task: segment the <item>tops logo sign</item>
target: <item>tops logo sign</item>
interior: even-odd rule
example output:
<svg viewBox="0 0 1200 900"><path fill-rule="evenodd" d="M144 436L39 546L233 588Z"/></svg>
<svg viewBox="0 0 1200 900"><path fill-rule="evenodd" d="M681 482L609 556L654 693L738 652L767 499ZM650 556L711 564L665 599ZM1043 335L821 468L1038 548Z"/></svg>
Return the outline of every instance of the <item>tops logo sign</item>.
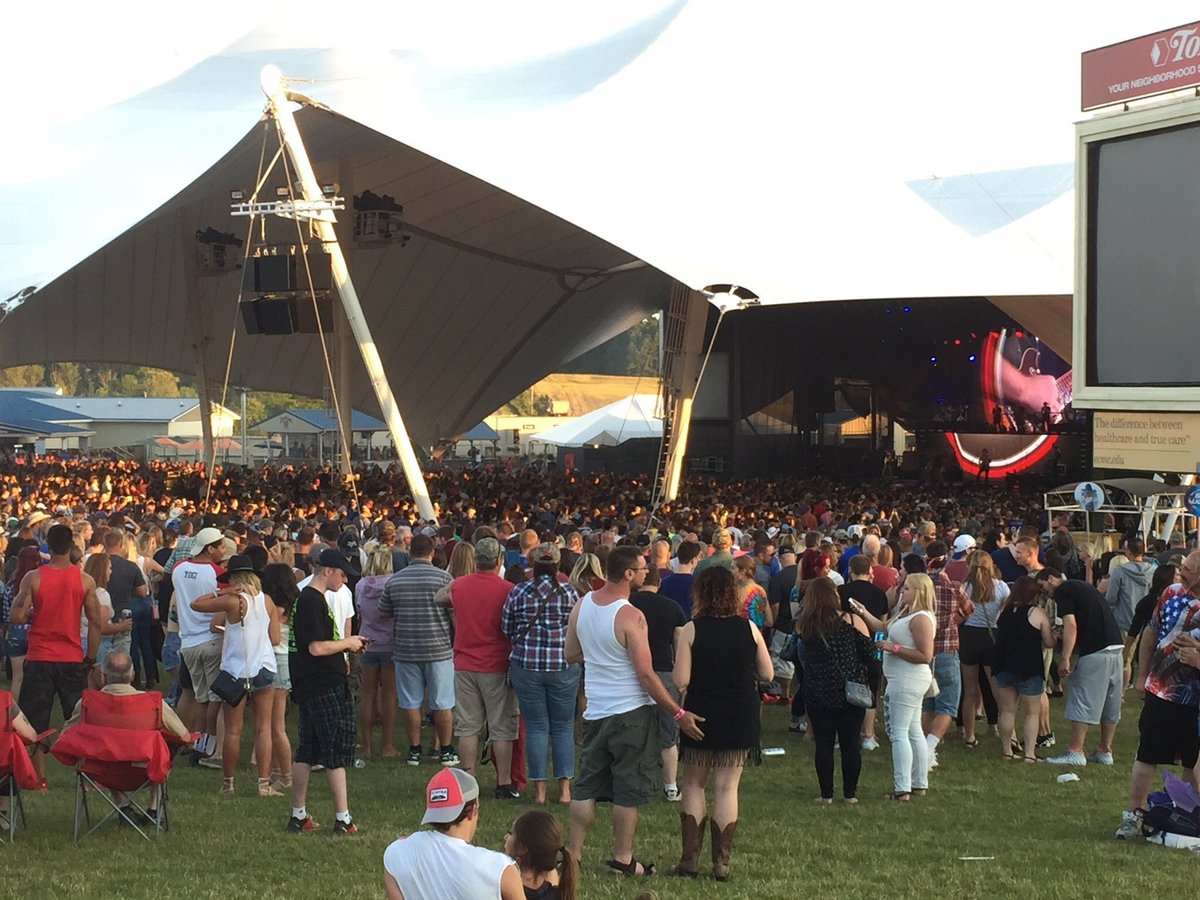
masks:
<svg viewBox="0 0 1200 900"><path fill-rule="evenodd" d="M1179 29L1168 38L1159 38L1155 39L1150 51L1150 58L1155 67L1161 68L1169 63L1178 63L1194 59L1200 55L1200 30L1195 26Z"/></svg>
<svg viewBox="0 0 1200 900"><path fill-rule="evenodd" d="M1087 110L1200 85L1200 23L1193 23L1087 52L1082 55L1081 108Z"/></svg>

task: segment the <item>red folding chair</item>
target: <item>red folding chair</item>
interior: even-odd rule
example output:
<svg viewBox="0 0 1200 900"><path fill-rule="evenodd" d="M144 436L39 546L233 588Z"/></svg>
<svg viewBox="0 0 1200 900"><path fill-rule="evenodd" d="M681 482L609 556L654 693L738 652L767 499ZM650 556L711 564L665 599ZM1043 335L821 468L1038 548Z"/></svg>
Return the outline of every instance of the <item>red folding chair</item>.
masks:
<svg viewBox="0 0 1200 900"><path fill-rule="evenodd" d="M155 835L168 828L167 805L167 782L172 760L172 747L183 744L162 729L162 695L157 692L122 695L89 690L83 693L80 723L64 731L50 752L62 763L75 767L77 775L74 835L76 841L84 839L116 815L149 841L150 825ZM94 825L88 803L89 792L102 798L110 808ZM159 796L154 815L149 814L150 804L141 805L136 798L145 790L150 801L157 786ZM117 803L106 791L125 794L126 804Z"/></svg>
<svg viewBox="0 0 1200 900"><path fill-rule="evenodd" d="M21 791L29 790L41 790L42 784L34 768L27 749L27 743L15 729L11 714L13 699L11 693L0 690L0 791L0 795L7 799L6 811L0 815L0 832L8 836L0 836L0 842L13 842L19 817L23 828L26 822ZM53 734L53 730L37 735L32 743L36 743Z"/></svg>

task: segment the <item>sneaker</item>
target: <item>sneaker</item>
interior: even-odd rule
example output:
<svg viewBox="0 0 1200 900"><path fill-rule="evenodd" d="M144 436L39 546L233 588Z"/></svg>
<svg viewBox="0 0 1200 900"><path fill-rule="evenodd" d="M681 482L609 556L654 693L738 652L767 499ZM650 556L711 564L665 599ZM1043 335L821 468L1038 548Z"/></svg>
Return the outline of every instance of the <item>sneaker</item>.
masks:
<svg viewBox="0 0 1200 900"><path fill-rule="evenodd" d="M676 787L664 787L664 794L668 802L679 802L681 797L680 790Z"/></svg>
<svg viewBox="0 0 1200 900"><path fill-rule="evenodd" d="M1115 833L1115 838L1119 840L1132 840L1142 836L1143 832L1142 821L1142 817L1140 811L1129 811L1127 810L1122 813L1122 818L1121 823Z"/></svg>
<svg viewBox="0 0 1200 900"><path fill-rule="evenodd" d="M1052 765L1077 766L1086 766L1088 760L1082 752L1069 750L1061 755L1045 758L1045 762Z"/></svg>
<svg viewBox="0 0 1200 900"><path fill-rule="evenodd" d="M511 783L507 785L497 785L494 791L494 799L499 800L507 800L520 799L521 793L515 789Z"/></svg>
<svg viewBox="0 0 1200 900"><path fill-rule="evenodd" d="M358 834L358 830L356 825L353 821L346 823L340 820L335 820L332 832L334 836L353 836Z"/></svg>
<svg viewBox="0 0 1200 900"><path fill-rule="evenodd" d="M406 758L406 764L410 766L417 766L420 764L422 757L422 751L420 746L414 746L409 749Z"/></svg>
<svg viewBox="0 0 1200 900"><path fill-rule="evenodd" d="M1114 763L1113 753L1109 752L1102 752L1097 750L1087 756L1087 761L1091 763L1107 766L1112 766Z"/></svg>
<svg viewBox="0 0 1200 900"><path fill-rule="evenodd" d="M799 723L793 724L789 724L788 729L789 733L801 735L805 735L807 731L807 725L802 721Z"/></svg>
<svg viewBox="0 0 1200 900"><path fill-rule="evenodd" d="M320 826L310 815L302 819L294 817L290 817L287 827L288 833L295 834L299 834L319 830Z"/></svg>
<svg viewBox="0 0 1200 900"><path fill-rule="evenodd" d="M930 750L928 754L928 770L931 771L937 768L939 764L938 761L936 750Z"/></svg>
<svg viewBox="0 0 1200 900"><path fill-rule="evenodd" d="M200 756L198 763L199 766L219 770L223 768L222 759L218 757L206 756Z"/></svg>
<svg viewBox="0 0 1200 900"><path fill-rule="evenodd" d="M874 736L862 739L861 750L871 751L879 749L880 745L878 740Z"/></svg>
<svg viewBox="0 0 1200 900"><path fill-rule="evenodd" d="M442 751L440 755L440 761L442 766L449 767L454 767L459 766L461 762L460 758L455 749L452 745L447 745Z"/></svg>
<svg viewBox="0 0 1200 900"><path fill-rule="evenodd" d="M1050 734L1038 737L1035 745L1039 748L1046 748L1054 746L1056 742L1054 734L1050 732Z"/></svg>

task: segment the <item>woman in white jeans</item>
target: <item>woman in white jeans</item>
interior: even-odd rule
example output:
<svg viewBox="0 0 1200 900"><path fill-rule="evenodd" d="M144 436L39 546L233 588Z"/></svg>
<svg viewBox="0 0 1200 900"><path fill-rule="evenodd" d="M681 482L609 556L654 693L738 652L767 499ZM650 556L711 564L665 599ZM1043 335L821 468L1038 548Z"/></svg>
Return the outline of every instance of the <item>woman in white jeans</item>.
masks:
<svg viewBox="0 0 1200 900"><path fill-rule="evenodd" d="M911 574L906 576L899 593L900 613L888 626L886 638L875 643L883 653L883 672L887 679L885 699L888 713L888 733L892 748L894 779L893 800L908 801L913 794L924 795L928 786L928 750L921 723L922 702L932 680L933 643L936 626L936 597L931 579L926 574Z"/></svg>

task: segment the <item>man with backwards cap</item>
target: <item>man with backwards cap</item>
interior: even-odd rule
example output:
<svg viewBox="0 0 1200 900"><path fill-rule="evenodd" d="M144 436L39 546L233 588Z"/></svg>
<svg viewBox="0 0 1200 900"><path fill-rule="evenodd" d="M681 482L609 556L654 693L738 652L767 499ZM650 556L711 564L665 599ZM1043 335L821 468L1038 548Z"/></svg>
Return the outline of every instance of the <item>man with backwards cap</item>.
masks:
<svg viewBox="0 0 1200 900"><path fill-rule="evenodd" d="M471 844L479 822L479 785L474 777L458 768L448 767L440 770L430 779L425 790L426 810L421 823L432 828L395 840L384 852L384 884L388 900L439 900L443 898L472 898L497 897L501 900L524 900L526 895L518 868L509 856Z"/></svg>

